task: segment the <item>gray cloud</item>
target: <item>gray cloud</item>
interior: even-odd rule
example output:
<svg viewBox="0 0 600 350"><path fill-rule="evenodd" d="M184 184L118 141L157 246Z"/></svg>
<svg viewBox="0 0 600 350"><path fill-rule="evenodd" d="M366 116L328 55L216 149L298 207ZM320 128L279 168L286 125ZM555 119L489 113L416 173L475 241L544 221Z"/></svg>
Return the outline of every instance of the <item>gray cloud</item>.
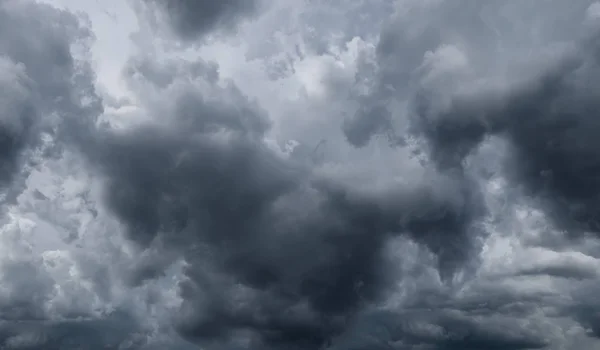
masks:
<svg viewBox="0 0 600 350"><path fill-rule="evenodd" d="M598 72L596 30L590 23L581 23L591 2L583 2L572 8L564 8L558 1L535 7L540 10L540 16L523 21L510 5L488 2L468 3L435 2L419 5L406 2L387 29L383 32L378 47L376 67L370 74L376 85L361 99L363 105L355 117L341 128L352 146L364 147L375 134L394 134L410 139L417 135L417 144L429 150L428 155L442 172L457 168L472 171L482 163L481 148L500 138L507 146L502 156L484 160L485 163L500 162L488 176L502 178L508 182L510 196L517 195L516 203L526 202L543 210L549 221L545 230L559 229L574 242L596 233L596 152L594 111L597 99L595 81ZM565 261L524 267L517 272L511 272L512 276L548 276L585 281L596 281L595 267ZM589 334L596 334L595 302L585 301L589 311L583 312L580 304L535 299L530 302L533 308L543 305L565 311L564 315L588 328ZM557 247L556 238L549 233L536 239L538 244L561 251L571 244L564 240ZM554 347L541 339L538 333L532 343L512 346L528 348ZM397 107L397 101L408 101L409 108L403 111ZM493 345L478 344L473 348L493 348ZM387 118L381 118L380 110L387 110ZM533 58L527 51L538 53ZM528 16L533 13L520 8ZM502 312L494 307L492 313ZM500 338L492 343L501 344ZM493 303L491 296L486 303Z"/></svg>
<svg viewBox="0 0 600 350"><path fill-rule="evenodd" d="M23 320L18 323L11 323L0 326L0 343L6 349L54 349L59 350L68 349L77 349L84 347L91 349L122 348L140 348L144 343L142 334L136 336L135 329L131 329L132 321L125 315L115 314L101 320L87 320L56 322L52 321L39 321Z"/></svg>
<svg viewBox="0 0 600 350"><path fill-rule="evenodd" d="M554 67L541 72L541 76L511 91L500 93L496 100L486 102L485 97L471 97L463 101L457 100L448 111L423 124L419 131L426 135L441 162L460 162L480 144L487 135L498 135L509 140L511 154L505 169L513 181L525 186L527 194L536 198L557 224L571 234L597 230L595 210L597 200L595 195L597 158L595 137L596 123L594 115L597 102L594 79L598 74L597 50L592 43L594 36ZM427 118L428 111L420 110L420 116Z"/></svg>
<svg viewBox="0 0 600 350"><path fill-rule="evenodd" d="M402 1L397 4L397 11L382 31L377 48L376 69L370 74L373 86L363 99L365 108L376 111L372 106L391 106L396 101L414 100L415 113L422 118L430 118L440 112L440 108L447 108L447 99L462 94L464 89L477 83L478 92L485 92L495 80L524 78L532 74L519 66L529 59L540 69L541 55L551 61L561 46L570 45L587 30L580 23L592 1L583 1L574 6L567 6L557 1L551 1L543 6L532 3L525 6L495 2L462 2L433 1L420 4L412 1ZM462 130L466 133L473 133L474 123L464 117L460 124L455 122L451 130ZM389 128L363 127L360 140L366 140L379 132L389 132ZM374 123L381 118L377 116L362 112L363 125ZM467 112L460 109L466 107L458 101L461 106L451 111L459 116ZM361 146L365 143L355 143L357 129L349 141L356 146ZM460 137L453 146L457 147L469 139ZM530 58L533 51L538 53L539 60ZM407 130L400 129L395 132L401 135ZM474 103L483 103L478 99L486 96L479 96ZM435 141L444 142L440 136ZM447 131L445 137L452 137ZM438 128L446 128L441 123ZM440 145L439 150L448 145Z"/></svg>
<svg viewBox="0 0 600 350"><path fill-rule="evenodd" d="M27 104L27 98L30 90L25 86L28 80L21 67L16 66L12 61L2 60L2 85L5 92L4 102L2 101L3 109L6 109L2 113L3 116L1 132L1 147L2 151L0 161L2 172L2 182L4 183L10 180L15 170L17 160L19 152L22 149L27 137L26 135L30 127L33 112L33 107ZM10 109L16 109L16 111L8 110Z"/></svg>
<svg viewBox="0 0 600 350"><path fill-rule="evenodd" d="M26 186L25 180L30 172L47 160L59 157L63 145L80 144L103 109L93 91L93 74L86 62L73 55L79 48L85 51L91 34L73 14L36 2L7 0L0 2L0 84L2 92L0 99L0 187L6 194L2 199L2 206L13 204ZM5 253L1 269L2 289L0 300L0 344L3 349L66 349L84 346L95 349L104 348L108 345L116 347L132 334L137 326L128 319L122 321L119 316L81 321L77 317L92 316L66 310L59 316L52 312L51 303L57 292L56 282L40 264L39 257L29 260L25 249L17 258ZM11 234L9 219L2 212L2 241L9 244L9 237L14 237L16 245L25 245L18 230ZM116 326L119 321L125 325Z"/></svg>
<svg viewBox="0 0 600 350"><path fill-rule="evenodd" d="M524 62L507 64L509 70L523 75L491 88L484 87L464 94L460 89L450 91L442 84L446 100L440 99L439 90L420 87L413 102L414 114L411 130L425 137L433 158L442 169L464 165L490 137L498 137L508 142L507 154L503 155L502 175L533 204L545 212L553 226L571 239L578 240L590 234L597 236L597 152L598 146L595 137L597 124L595 116L598 98L595 83L598 72L597 32L594 28L590 34L584 25L582 30L564 27L571 36L569 45L555 51L554 57L536 66ZM547 265L525 268L518 273L526 276L547 275L561 278L591 280L597 279L592 267L585 268L566 262L560 265ZM590 334L597 336L594 303L567 307L566 313L589 329ZM543 34L549 36L543 40L545 46L560 45L565 36L548 29ZM585 17L585 3L583 8L578 8L579 13L566 11L566 17ZM461 77L458 84L471 84L472 80ZM519 70L524 63L530 72ZM549 236L540 240L550 242L553 238ZM475 70L478 62L474 60L473 65ZM531 42L532 47L539 44Z"/></svg>
<svg viewBox="0 0 600 350"><path fill-rule="evenodd" d="M539 336L510 324L507 319L480 318L476 321L452 310L434 311L427 309L414 309L401 314L377 313L365 315L352 325L347 339L342 338L335 349L411 349L417 347L451 350L451 349L541 349L547 345Z"/></svg>
<svg viewBox="0 0 600 350"><path fill-rule="evenodd" d="M260 4L259 0L229 0L219 1L201 0L197 1L189 0L182 1L164 0L143 0L142 2L154 16L154 20L164 21L176 35L185 40L191 40L198 39L209 33L217 31L223 31L228 32L235 31L241 19L257 13Z"/></svg>
<svg viewBox="0 0 600 350"><path fill-rule="evenodd" d="M176 61L157 70L148 70L146 64L133 63L128 74L143 90L154 89L165 101L150 101L164 107L149 117L157 123L124 132L109 131L100 138L91 162L107 177L106 205L128 226L129 237L145 247L158 240L185 255L189 267L186 271L187 280L180 285L184 304L180 328L183 335L202 344L232 346L246 335L256 346L310 348L322 346L346 329L345 324L361 309L385 296L397 277L392 266L383 253L385 242L395 235L407 233L437 254L441 271L448 277L460 269L475 252L473 237L480 235L473 224L482 214L477 208L481 206L476 190L461 177L441 176L437 183L413 190L407 188L385 196L360 192L313 174L306 160L286 159L265 146L261 138L268 129L267 117L248 100L242 98L235 86L222 88L211 74L190 75L184 61ZM441 192L438 188L450 184L458 186L456 191ZM160 272L145 271L143 275L158 276ZM167 83L161 76L171 76L174 80ZM194 62L188 67L197 67L200 63Z"/></svg>
<svg viewBox="0 0 600 350"><path fill-rule="evenodd" d="M336 55L327 45L342 45L356 36L372 41L379 29L366 23L378 17L383 26L373 63L361 56L352 87L343 79L335 80L336 93L300 99L301 111L318 111L324 99L350 98L359 106L328 144L348 162L372 155L373 136L384 135L390 140L380 172L411 146L421 161L397 167L403 178L377 187L363 180L349 181L346 169L326 156L315 162L317 148L304 144L289 152L270 141L282 119L248 96L249 92L220 72L218 63L143 50L128 61L122 75L143 118L124 127L96 121L103 112L87 57L76 56L77 50L88 53L91 34L71 13L32 2L0 1L0 122L0 186L29 188L42 234L28 242L24 235L30 222L3 216L1 237L8 247L0 262L0 346L9 349L67 349L71 348L172 349L570 349L594 347L599 336L596 228L596 78L598 74L596 35L585 37L590 28L578 24L589 3L547 2L547 6L519 5L488 2L410 1L386 2L341 3L353 18L339 25L345 36L333 36L341 18L329 1L310 1L305 23L328 35L312 40L308 29L301 34L311 41L303 55ZM257 13L259 2L161 2L149 0L142 3L152 29L141 27L139 36L167 30L186 43L215 33L236 31L241 20ZM76 157L78 166L102 182L98 206L88 203L90 195L75 202L64 187L57 196L35 188L26 171L43 161L69 162ZM61 205L81 203L80 226L70 224ZM78 251L83 245L105 239L123 250ZM69 239L49 243L50 222L69 232ZM176 285L178 304L158 294ZM307 126L298 134L330 132ZM62 255L56 252L65 247L80 247ZM349 145L336 143L335 137L345 138ZM173 271L183 265L181 276Z"/></svg>
<svg viewBox="0 0 600 350"><path fill-rule="evenodd" d="M0 6L0 56L1 77L0 82L4 91L0 107L2 117L0 127L0 166L2 170L0 180L5 186L24 165L23 153L44 149L40 139L41 135L53 135L57 123L84 125L93 122L93 118L102 110L94 95L89 93L93 87L89 69L86 65L78 64L71 55L72 46L85 46L90 34L85 28L79 26L76 18L69 13L58 11L48 5L40 5L27 2L5 1ZM92 98L82 103L83 96ZM47 18L49 21L39 21L38 18ZM50 148L43 152L53 152Z"/></svg>

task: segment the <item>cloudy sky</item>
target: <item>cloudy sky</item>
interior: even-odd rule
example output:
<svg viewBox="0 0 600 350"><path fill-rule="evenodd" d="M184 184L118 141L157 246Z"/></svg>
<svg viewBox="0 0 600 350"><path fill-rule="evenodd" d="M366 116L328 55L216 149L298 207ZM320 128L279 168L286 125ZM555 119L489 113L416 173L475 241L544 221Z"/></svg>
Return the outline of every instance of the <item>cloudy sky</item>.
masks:
<svg viewBox="0 0 600 350"><path fill-rule="evenodd" d="M461 350L600 349L600 30L600 3L584 0L53 0L0 0L0 349L347 350Z"/></svg>

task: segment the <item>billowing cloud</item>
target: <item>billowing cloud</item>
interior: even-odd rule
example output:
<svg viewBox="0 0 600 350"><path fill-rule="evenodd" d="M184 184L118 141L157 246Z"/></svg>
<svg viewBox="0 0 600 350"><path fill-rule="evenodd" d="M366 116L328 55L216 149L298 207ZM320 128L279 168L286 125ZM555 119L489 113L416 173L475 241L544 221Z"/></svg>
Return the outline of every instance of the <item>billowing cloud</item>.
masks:
<svg viewBox="0 0 600 350"><path fill-rule="evenodd" d="M3 188L27 161L22 158L23 152L30 152L41 147L41 134L52 134L52 128L56 126L56 115L59 114L72 123L86 124L90 116L98 115L99 104L92 99L82 102L80 97L88 95L89 85L88 72L85 65L79 66L71 55L71 48L76 46L85 47L91 34L84 28L79 25L75 17L68 13L58 11L48 6L38 5L27 2L5 1L0 6L0 13L2 25L0 39L0 62L2 90L0 132L1 138L0 165L2 172L0 179ZM36 20L45 17L48 21Z"/></svg>
<svg viewBox="0 0 600 350"><path fill-rule="evenodd" d="M427 138L441 162L462 161L487 137L494 135L506 139L510 146L506 167L507 175L516 183L526 187L525 194L534 197L560 227L570 234L596 231L597 219L595 214L596 200L596 143L594 135L596 128L595 112L597 100L595 78L600 73L597 57L597 35L594 31L589 35L575 39L571 47L548 64L544 62L538 72L524 82L517 82L512 86L496 89L493 94L487 93L453 97L443 110L430 110L429 100L419 101L417 112L419 129Z"/></svg>
<svg viewBox="0 0 600 350"><path fill-rule="evenodd" d="M462 177L441 176L415 188L397 188L391 193L369 193L337 184L335 179L314 174L308 159L290 157L269 147L263 140L269 125L266 113L245 98L232 83L223 82L211 67L200 62L174 61L150 68L151 62L132 61L126 73L153 106L149 125L129 131L110 132L102 137L93 163L107 176L107 205L128 228L128 237L146 247L156 241L185 255L187 280L180 285L184 312L180 327L183 335L200 343L232 345L245 339L256 346L291 347L319 347L346 330L346 323L364 307L383 298L400 276L384 253L385 242L397 235L408 234L438 255L441 271L450 276L475 253L471 235L479 235L473 222L482 214L476 209L481 204L476 193ZM154 272L147 271L143 276L158 276L164 266L157 264ZM441 186L457 186L456 190L442 191Z"/></svg>
<svg viewBox="0 0 600 350"><path fill-rule="evenodd" d="M138 328L136 324L107 309L105 316L100 316L98 310L93 310L94 304L102 298L104 288L110 288L103 279L103 268L94 268L93 264L73 264L82 258L59 249L77 236L78 231L65 219L65 226L54 227L49 223L57 223L64 219L64 212L56 200L47 211L38 206L34 213L20 215L29 204L23 197L29 194L37 194L32 203L49 203L51 199L31 185L36 176L47 173L47 166L62 157L61 153L72 146L81 145L94 127L97 118L102 111L102 106L94 91L93 73L85 57L92 34L72 13L34 2L9 1L0 2L0 62L2 92L0 112L0 153L2 204L1 230L2 250L0 273L1 284L0 301L0 345L8 349L65 349L84 345L90 348L104 348L108 345L117 346L131 337ZM90 283L90 290L80 284ZM74 236L61 238L62 234Z"/></svg>
<svg viewBox="0 0 600 350"><path fill-rule="evenodd" d="M338 1L318 0L283 4L258 1L130 1L138 16L98 11L98 4L52 0L47 3L7 0L0 2L0 179L2 212L0 234L0 347L8 349L385 349L590 349L598 345L600 325L598 297L600 252L597 218L596 102L598 5L586 0L571 5L561 1L522 3L451 1ZM131 42L119 82L94 72L99 66L116 72L107 41L96 47L93 42L116 34L101 16L127 23Z"/></svg>

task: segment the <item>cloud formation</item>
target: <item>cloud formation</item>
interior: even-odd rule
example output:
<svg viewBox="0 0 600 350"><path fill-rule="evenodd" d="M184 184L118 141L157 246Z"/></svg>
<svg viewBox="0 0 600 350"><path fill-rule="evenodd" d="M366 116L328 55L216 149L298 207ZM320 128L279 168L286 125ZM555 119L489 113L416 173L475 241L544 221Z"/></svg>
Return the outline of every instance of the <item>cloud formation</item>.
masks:
<svg viewBox="0 0 600 350"><path fill-rule="evenodd" d="M229 0L217 1L203 0L197 1L187 0L183 1L163 0L142 0L140 5L147 11L147 14L152 14L150 20L157 21L152 24L164 23L178 38L185 40L197 40L214 31L221 31L228 32L235 31L241 19L255 14L258 10L260 4L260 0Z"/></svg>
<svg viewBox="0 0 600 350"><path fill-rule="evenodd" d="M419 103L416 113L420 130L427 138L440 162L462 161L487 137L494 135L506 139L510 146L506 167L507 174L514 183L525 187L525 195L533 196L560 228L571 234L596 231L597 219L594 213L596 205L595 198L597 160L595 134L596 126L595 113L597 97L595 91L595 77L600 73L597 57L597 33L595 32L574 42L574 46L553 63L542 69L532 78L513 87L497 91L493 97L479 95L453 98L447 108L437 114L429 110L427 101Z"/></svg>
<svg viewBox="0 0 600 350"><path fill-rule="evenodd" d="M1 49L0 66L2 71L0 80L4 91L1 104L2 114L0 129L2 147L0 161L2 171L0 182L5 186L24 165L23 152L33 151L41 146L40 134L51 134L55 116L59 114L72 123L86 123L88 116L98 115L101 105L93 99L83 102L77 98L87 94L91 87L86 64L78 65L71 55L71 47L80 46L84 48L91 34L77 23L77 19L69 13L58 11L50 6L33 4L28 2L5 1L1 5L2 33L0 37ZM40 21L36 19L46 17L49 21Z"/></svg>
<svg viewBox="0 0 600 350"><path fill-rule="evenodd" d="M337 184L334 179L315 175L307 159L292 159L268 147L262 139L269 126L266 114L244 97L232 83L223 82L223 88L215 71L200 62L174 61L150 68L151 62L132 61L126 72L145 93L153 89L153 97L148 102L154 105L151 125L130 131L110 133L99 143L100 158L92 160L108 178L106 204L128 228L128 237L145 246L159 239L169 249L174 249L186 255L188 280L181 285L185 314L181 327L184 335L202 342L237 342L236 331L258 346L287 347L319 347L346 330L345 323L366 305L382 298L397 278L390 261L386 261L384 247L388 239L401 234L410 234L438 255L441 271L451 275L467 260L473 249L470 234L475 235L474 220L479 216L477 194L465 179L444 177L415 189L399 188L389 194L365 193ZM456 190L443 193L439 186L458 186ZM139 278L159 275L161 271L146 271Z"/></svg>
<svg viewBox="0 0 600 350"><path fill-rule="evenodd" d="M276 5L255 1L132 1L139 25L131 34L131 56L120 70L126 96L114 97L94 72L95 60L108 58L92 44L99 14L86 8L89 18L64 8L64 3L5 0L0 2L0 184L2 207L0 237L0 345L7 349L441 349L576 349L597 347L600 331L598 292L600 257L597 216L596 78L598 74L598 4L583 0L574 5L559 1L520 3L453 1L312 1Z"/></svg>

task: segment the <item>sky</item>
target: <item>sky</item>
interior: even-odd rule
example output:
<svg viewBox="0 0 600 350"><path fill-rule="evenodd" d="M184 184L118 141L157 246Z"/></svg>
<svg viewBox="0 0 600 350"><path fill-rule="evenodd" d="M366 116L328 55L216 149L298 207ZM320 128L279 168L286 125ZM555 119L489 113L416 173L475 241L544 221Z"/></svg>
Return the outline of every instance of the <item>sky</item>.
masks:
<svg viewBox="0 0 600 350"><path fill-rule="evenodd" d="M495 1L491 0L0 0L0 349L345 350L573 350L600 348L600 115L600 3L586 0Z"/></svg>

